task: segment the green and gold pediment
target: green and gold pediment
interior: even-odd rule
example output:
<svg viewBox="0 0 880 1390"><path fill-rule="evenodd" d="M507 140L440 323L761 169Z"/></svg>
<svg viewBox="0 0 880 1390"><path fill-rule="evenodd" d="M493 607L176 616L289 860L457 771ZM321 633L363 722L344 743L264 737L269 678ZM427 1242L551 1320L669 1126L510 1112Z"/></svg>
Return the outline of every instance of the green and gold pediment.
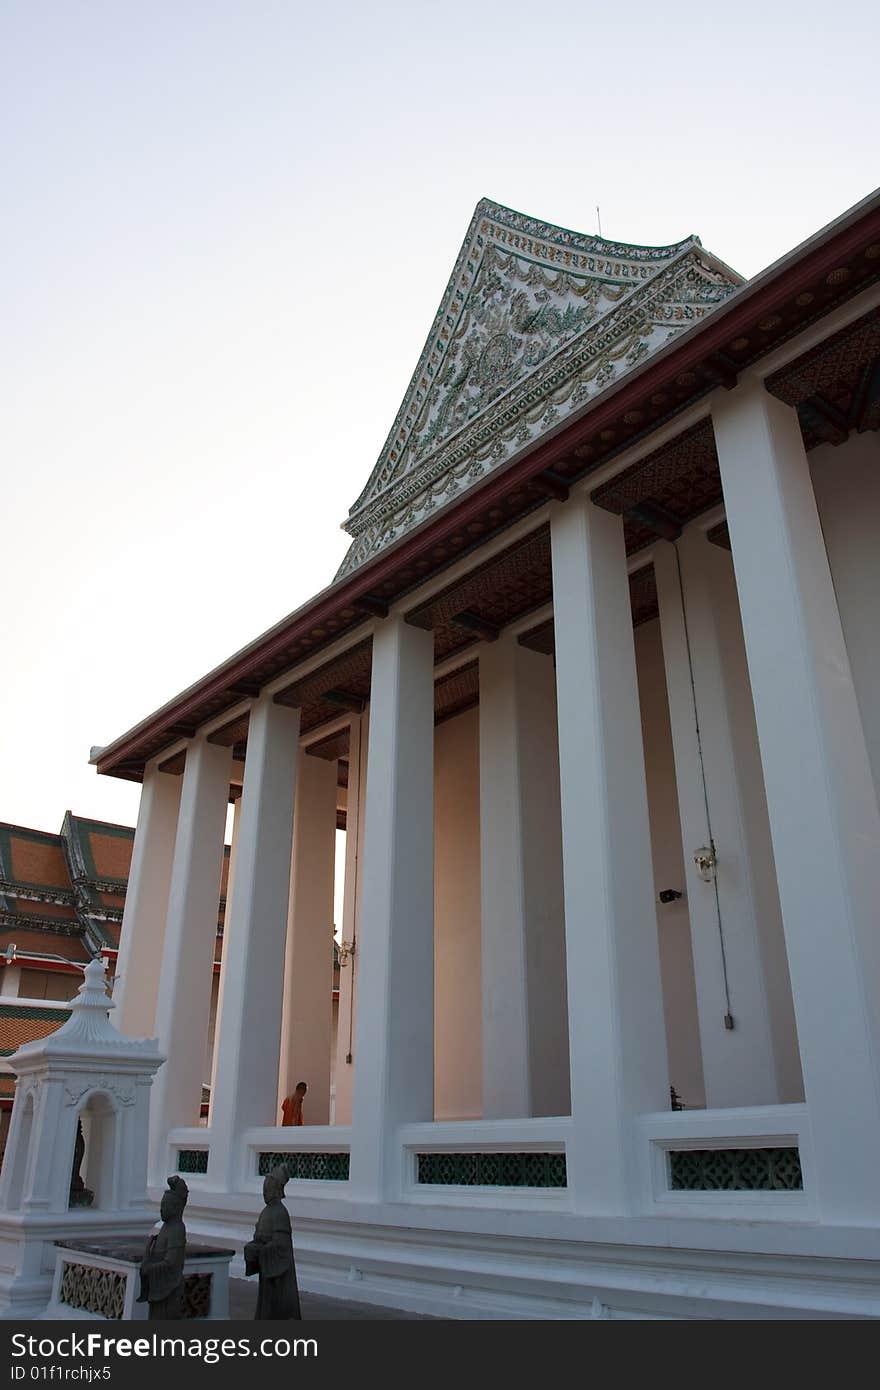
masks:
<svg viewBox="0 0 880 1390"><path fill-rule="evenodd" d="M665 247L631 246L583 235L537 221L484 199L477 207L423 352L376 466L344 525L353 541L339 574L343 576L481 479L488 472L530 446L642 360L718 304L740 283L734 274L704 251L696 237Z"/></svg>

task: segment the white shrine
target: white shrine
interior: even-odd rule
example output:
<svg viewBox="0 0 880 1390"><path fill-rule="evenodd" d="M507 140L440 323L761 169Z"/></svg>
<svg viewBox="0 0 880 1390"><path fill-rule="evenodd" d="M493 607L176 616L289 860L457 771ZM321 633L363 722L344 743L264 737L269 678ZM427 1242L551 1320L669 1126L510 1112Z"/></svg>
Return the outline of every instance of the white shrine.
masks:
<svg viewBox="0 0 880 1390"><path fill-rule="evenodd" d="M880 436L880 195L873 195L746 284L695 240L647 249L581 235L481 202L383 452L347 523L353 546L330 587L93 757L99 772L144 784L120 946L119 1026L133 1036L156 1034L168 1060L153 1085L149 1134L151 1195L176 1168L189 1183L188 1230L241 1247L259 1207L261 1175L286 1156L300 1280L307 1289L471 1318L803 1318L880 1316ZM54 1179L47 1153L22 1178L4 1172L3 1231L39 1201L58 1204L74 1138L69 1125ZM346 827L339 1023L331 1030L333 872L336 825ZM207 1038L228 801L236 804L214 1047ZM279 1127L280 1100L301 1077L309 1083L304 1127ZM104 1090L119 1126L129 1119L145 1146L145 1118ZM210 1082L210 1116L199 1124L202 1089Z"/></svg>
<svg viewBox="0 0 880 1390"><path fill-rule="evenodd" d="M56 1239L93 1241L102 1237L145 1237L157 1217L146 1191L150 1085L154 1074L164 1060L155 1038L136 1040L121 1035L108 1019L114 1005L106 991L103 962L94 959L85 967L83 984L72 1002L70 1018L49 1037L21 1046L9 1059L18 1079L5 1158L0 1179L0 1318L27 1318L42 1315L49 1301L56 1264ZM80 1184L72 1184L78 1124L85 1142Z"/></svg>

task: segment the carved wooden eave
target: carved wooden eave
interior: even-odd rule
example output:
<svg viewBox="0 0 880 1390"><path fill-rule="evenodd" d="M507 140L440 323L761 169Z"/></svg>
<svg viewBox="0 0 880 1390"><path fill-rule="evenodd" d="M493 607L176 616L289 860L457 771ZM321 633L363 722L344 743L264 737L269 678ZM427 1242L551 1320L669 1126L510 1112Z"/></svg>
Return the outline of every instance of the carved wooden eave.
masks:
<svg viewBox="0 0 880 1390"><path fill-rule="evenodd" d="M767 390L784 402L797 408L805 443L808 448L827 442L837 445L845 441L852 430L863 432L880 428L880 309L874 309L766 379Z"/></svg>
<svg viewBox="0 0 880 1390"><path fill-rule="evenodd" d="M735 273L704 251L696 236L666 247L640 247L577 234L482 200L476 210L418 364L376 467L344 526L354 539L338 575L344 576L499 467L548 436L608 388L723 301L742 281ZM715 364L720 378L731 370L722 362Z"/></svg>

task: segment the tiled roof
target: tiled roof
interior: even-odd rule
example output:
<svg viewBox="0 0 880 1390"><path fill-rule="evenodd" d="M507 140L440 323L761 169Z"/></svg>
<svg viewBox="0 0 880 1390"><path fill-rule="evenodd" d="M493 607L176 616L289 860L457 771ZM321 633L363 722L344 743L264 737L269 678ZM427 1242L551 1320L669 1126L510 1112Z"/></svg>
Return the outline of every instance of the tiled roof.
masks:
<svg viewBox="0 0 880 1390"><path fill-rule="evenodd" d="M35 918L55 920L61 925L75 923L77 919L76 908L71 904L62 904L23 898L17 898L15 910L17 915L26 918Z"/></svg>
<svg viewBox="0 0 880 1390"><path fill-rule="evenodd" d="M0 881L25 887L53 888L70 891L71 884L60 836L0 822Z"/></svg>
<svg viewBox="0 0 880 1390"><path fill-rule="evenodd" d="M56 954L81 963L108 946L117 948L134 837L133 828L81 817L67 811L59 835L0 822L0 931L4 945L12 939L21 953Z"/></svg>
<svg viewBox="0 0 880 1390"><path fill-rule="evenodd" d="M0 951L12 940L21 953L58 954L80 963L107 948L118 949L134 836L133 828L75 815L67 810L59 835L0 822ZM229 847L223 859L220 901L218 909L218 932L222 932L229 867Z"/></svg>
<svg viewBox="0 0 880 1390"><path fill-rule="evenodd" d="M70 1010L11 1005L0 1005L0 1055L8 1056L22 1045L46 1037L58 1029L70 1016Z"/></svg>
<svg viewBox="0 0 880 1390"><path fill-rule="evenodd" d="M134 835L132 828L85 818L66 811L61 833L66 849L71 876L74 881L109 882L124 886L129 875Z"/></svg>
<svg viewBox="0 0 880 1390"><path fill-rule="evenodd" d="M0 954L10 942L14 942L20 955L60 955L76 963L87 963L90 957L80 934L59 934L50 930L42 931L34 929L28 930L10 923L0 924Z"/></svg>

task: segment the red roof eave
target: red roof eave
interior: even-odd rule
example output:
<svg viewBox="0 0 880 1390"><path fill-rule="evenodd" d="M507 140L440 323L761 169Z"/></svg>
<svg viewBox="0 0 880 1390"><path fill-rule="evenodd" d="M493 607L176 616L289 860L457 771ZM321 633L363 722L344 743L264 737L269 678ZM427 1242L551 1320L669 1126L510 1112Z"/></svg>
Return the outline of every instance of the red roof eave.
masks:
<svg viewBox="0 0 880 1390"><path fill-rule="evenodd" d="M62 962L43 958L39 956L16 952L12 962L13 966L21 966L42 971L75 974L83 975L82 967L74 962Z"/></svg>

